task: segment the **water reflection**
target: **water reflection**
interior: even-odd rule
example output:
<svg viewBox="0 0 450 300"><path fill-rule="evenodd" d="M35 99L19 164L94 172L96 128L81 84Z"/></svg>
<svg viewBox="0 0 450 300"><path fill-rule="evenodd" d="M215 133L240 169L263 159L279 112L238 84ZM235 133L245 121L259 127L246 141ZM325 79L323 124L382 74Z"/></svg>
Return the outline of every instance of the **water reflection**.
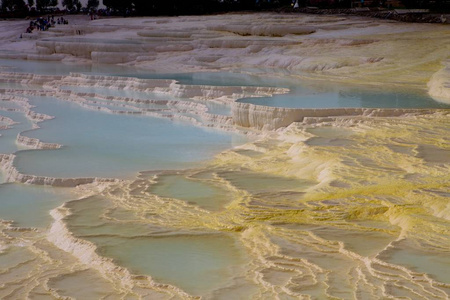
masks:
<svg viewBox="0 0 450 300"><path fill-rule="evenodd" d="M380 91L374 91L370 89L359 88L358 90L352 89L347 89L344 87L334 89L332 86L327 89L315 90L310 87L298 88L291 90L290 94L280 95L274 95L273 97L255 98L246 98L237 101L241 102L274 107L301 108L450 108L450 105L448 105L435 101L423 91L407 91L395 89Z"/></svg>

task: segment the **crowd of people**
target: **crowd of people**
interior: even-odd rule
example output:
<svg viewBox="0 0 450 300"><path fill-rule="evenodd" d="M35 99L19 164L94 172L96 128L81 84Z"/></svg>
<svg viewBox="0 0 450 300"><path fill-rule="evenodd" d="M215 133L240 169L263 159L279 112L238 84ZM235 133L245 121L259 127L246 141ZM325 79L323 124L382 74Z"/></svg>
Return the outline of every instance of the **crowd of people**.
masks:
<svg viewBox="0 0 450 300"><path fill-rule="evenodd" d="M49 15L45 18L39 17L34 21L30 21L30 23L27 29L26 28L26 33L31 33L35 30L41 31L45 31L49 29L51 27L55 26L55 24L68 24L68 21L63 17L58 17L56 21L53 15Z"/></svg>

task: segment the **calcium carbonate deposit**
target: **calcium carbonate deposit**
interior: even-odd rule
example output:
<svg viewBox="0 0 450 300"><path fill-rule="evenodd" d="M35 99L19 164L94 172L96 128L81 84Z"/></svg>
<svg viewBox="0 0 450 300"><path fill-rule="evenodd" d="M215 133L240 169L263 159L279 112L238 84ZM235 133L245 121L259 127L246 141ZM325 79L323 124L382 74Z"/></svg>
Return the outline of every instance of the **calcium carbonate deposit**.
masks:
<svg viewBox="0 0 450 300"><path fill-rule="evenodd" d="M0 299L450 299L450 75L449 71L450 31L446 24L410 24L356 17L261 13L208 16L141 18L114 18L89 21L87 16L68 16L70 25L58 25L48 31L24 33L29 21L0 21Z"/></svg>

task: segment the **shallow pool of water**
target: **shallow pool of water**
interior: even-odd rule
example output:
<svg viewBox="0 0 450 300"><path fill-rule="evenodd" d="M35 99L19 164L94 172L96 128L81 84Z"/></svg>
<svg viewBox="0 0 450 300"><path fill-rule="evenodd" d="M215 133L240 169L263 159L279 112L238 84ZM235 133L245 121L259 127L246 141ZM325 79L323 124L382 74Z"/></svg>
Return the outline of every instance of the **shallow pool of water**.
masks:
<svg viewBox="0 0 450 300"><path fill-rule="evenodd" d="M224 188L210 183L192 179L193 178L187 178L182 175L162 175L157 179L157 183L151 188L150 192L159 196L178 199L197 205L200 207L210 210L217 210L221 208L232 200L232 196L230 192Z"/></svg>
<svg viewBox="0 0 450 300"><path fill-rule="evenodd" d="M419 249L407 245L407 243L402 243L405 244L397 248L389 249L380 256L386 261L403 266L415 272L427 274L433 279L446 284L450 284L450 274L448 271L448 267L450 264L450 259L448 255L434 251L427 251L427 249Z"/></svg>
<svg viewBox="0 0 450 300"><path fill-rule="evenodd" d="M7 220L13 220L16 226L25 227L44 227L49 226L52 220L49 211L54 208L71 199L70 189L28 185L13 183L0 184L0 219Z"/></svg>
<svg viewBox="0 0 450 300"><path fill-rule="evenodd" d="M28 174L57 177L83 177L90 176L127 178L139 171L147 170L195 167L200 162L211 158L222 150L238 145L246 140L244 136L189 125L185 123L177 122L158 118L124 115L111 114L85 109L74 104L47 97L33 97L31 103L37 106L34 110L56 117L40 124L42 129L26 133L27 136L38 138L45 142L59 143L65 146L61 149L41 151L31 150L17 153L16 167L22 172Z"/></svg>
<svg viewBox="0 0 450 300"><path fill-rule="evenodd" d="M0 153L5 154L10 154L14 153L23 147L17 145L16 140L18 134L23 131L31 129L32 125L30 121L25 117L23 113L19 112L4 111L0 111L0 116L11 118L15 122L17 122L17 124L10 125L10 129L0 130Z"/></svg>
<svg viewBox="0 0 450 300"><path fill-rule="evenodd" d="M202 232L189 230L173 230L169 227L151 225L137 218L140 212L132 208L130 210L119 207L106 198L95 197L67 203L72 213L66 220L71 231L76 236L94 243L98 248L97 252L103 256L112 258L118 265L127 267L133 274L150 275L158 282L173 284L194 295L203 295L216 289L227 286L235 277L242 276L239 271L245 264L246 253L237 238L231 234Z"/></svg>
<svg viewBox="0 0 450 300"><path fill-rule="evenodd" d="M429 195L429 189L442 187L444 193L447 173L445 141L449 122L441 115L410 118L369 118L362 123L335 124L346 128L324 127L307 130L291 127L292 139L274 140L270 138L222 154L206 168L204 162L220 152L249 140L239 135L169 119L102 112L92 104L89 108L51 97L28 96L35 111L56 117L38 124L42 129L27 131L22 135L64 145L60 150L21 150L15 142L16 134L34 125L22 114L0 110L1 114L21 123L0 132L0 153L17 153L14 165L23 173L56 177L77 177L94 176L132 179L101 187L81 186L76 191L86 191L83 199L75 201L61 189L10 183L0 185L0 219L15 220L17 226L47 227L51 219L48 212L63 203L72 212L63 219L73 237L92 242L97 248L97 254L113 259L116 265L126 267L134 274L149 274L158 282L172 284L194 295L223 299L300 298L301 294L319 299L332 297L346 299L361 295L366 298L401 297L404 291L396 286L417 284L410 290L417 295L427 289L447 289L438 283L416 280L405 274L425 272L433 279L448 283L446 268L449 263L442 248L436 255L426 249L394 248L376 257L410 269L411 273L395 267L383 269L383 273L372 272L376 266L367 262L399 237L400 228L392 228L391 222L401 222L403 215L396 215L396 209L411 207L412 202L430 205L429 214L433 209L446 216L436 193ZM73 66L49 62L0 61L0 65L10 64L9 71L49 74L67 74L71 72L101 73L144 78L171 78L194 84L278 86L292 88L291 93L270 98L251 98L255 103L278 102L288 107L328 107L332 106L345 107L440 107L421 92L377 91L363 87L354 88L330 86L231 73L156 74L109 66ZM52 245L50 253L36 251L34 247L50 243L41 232L5 230L10 236L0 234L0 266L7 265L9 256L2 255L2 249L7 249L13 236L21 259L57 257L50 281L39 273L33 278L26 264L1 273L14 282L24 279L40 281L64 294L90 298L76 288L98 279L92 293L102 298L114 283L94 272L100 265L71 274L60 263L79 259L80 252L68 253ZM81 88L71 90L132 97L153 96L105 88ZM63 232L53 231L62 245L82 249ZM112 108L125 104L103 99L98 106ZM227 114L227 106L208 105L212 112ZM180 113L200 120L200 115L188 111ZM443 222L436 230L444 233L449 224ZM136 177L137 172L153 169ZM179 171L160 170L192 168Z"/></svg>
<svg viewBox="0 0 450 300"><path fill-rule="evenodd" d="M247 98L239 100L238 102L248 103L273 107L300 108L450 108L450 105L443 104L434 100L423 91L416 91L412 92L401 90L375 90L361 88L356 90L348 87L325 87L320 90L316 90L308 88L302 88L300 82L300 87L293 89L290 93L283 95L274 95L273 97L255 98Z"/></svg>
<svg viewBox="0 0 450 300"><path fill-rule="evenodd" d="M345 107L357 108L361 107L368 108L450 108L450 106L433 100L425 91L417 90L413 91L401 89L389 88L360 87L356 89L352 86L318 82L299 79L274 77L267 76L263 74L255 75L236 72L210 72L188 73L158 73L132 69L124 66L102 65L71 65L58 62L27 61L17 60L4 60L0 60L0 66L7 67L9 72L26 72L40 74L53 74L62 75L74 72L146 79L171 79L176 80L182 84L228 86L269 86L290 88L291 92L284 95L275 95L271 97L241 99L240 102L276 107L301 108L322 108Z"/></svg>
<svg viewBox="0 0 450 300"><path fill-rule="evenodd" d="M204 235L200 236L184 236L153 238L144 237L131 239L118 238L114 239L98 237L87 239L99 245L99 252L103 255L116 259L118 263L126 266L135 273L151 275L156 281L173 284L193 295L201 295L218 288L225 286L235 275L235 269L245 262L243 252L235 243L232 238L225 235Z"/></svg>

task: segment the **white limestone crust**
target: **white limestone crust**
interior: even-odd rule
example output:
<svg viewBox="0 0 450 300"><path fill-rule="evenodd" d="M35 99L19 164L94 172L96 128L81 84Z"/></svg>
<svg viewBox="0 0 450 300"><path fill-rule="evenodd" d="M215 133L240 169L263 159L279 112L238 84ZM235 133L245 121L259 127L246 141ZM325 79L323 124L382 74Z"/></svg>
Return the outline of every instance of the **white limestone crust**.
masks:
<svg viewBox="0 0 450 300"><path fill-rule="evenodd" d="M298 109L260 106L252 104L236 102L232 104L232 115L235 126L249 127L264 130L274 130L282 127L286 127L294 122L301 122L306 118L327 118L337 116L350 116L387 117L397 117L409 114L428 114L435 113L436 109L385 109L363 108L341 108L307 109Z"/></svg>
<svg viewBox="0 0 450 300"><path fill-rule="evenodd" d="M450 105L450 61L444 62L444 67L433 75L428 83L428 88L430 96L439 101Z"/></svg>

